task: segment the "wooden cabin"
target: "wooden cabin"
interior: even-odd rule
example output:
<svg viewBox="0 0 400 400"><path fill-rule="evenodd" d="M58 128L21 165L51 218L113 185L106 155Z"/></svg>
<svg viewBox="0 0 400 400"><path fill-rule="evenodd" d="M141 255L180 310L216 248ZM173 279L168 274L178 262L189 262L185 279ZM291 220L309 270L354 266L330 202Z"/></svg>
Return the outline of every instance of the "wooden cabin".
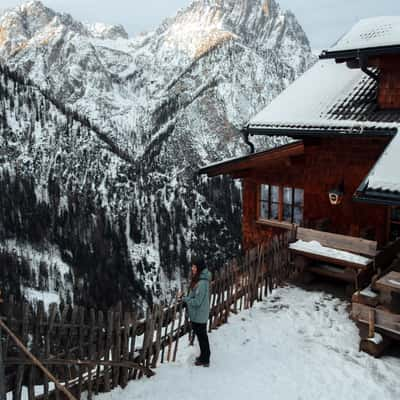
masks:
<svg viewBox="0 0 400 400"><path fill-rule="evenodd" d="M400 17L383 17L363 20L357 24L331 48L322 52L317 63L251 120L243 130L245 142L250 146L250 154L204 167L200 172L211 177L225 173L243 182L243 247L248 249L287 229L297 229L297 241L289 244L293 258L301 270L348 282L356 291L353 296L352 316L361 328L361 348L375 355L379 355L389 339L400 339L400 137L398 130L400 124ZM256 152L250 138L256 135L288 137L287 145Z"/></svg>
<svg viewBox="0 0 400 400"><path fill-rule="evenodd" d="M291 245L292 252L300 256L297 260L316 269L314 261L318 261L317 271L355 283L357 289L361 276L363 282L370 278L375 267L375 258L379 250L400 235L400 165L396 157L400 150L400 136L396 136L400 121L400 17L362 20L332 48L321 53L319 61L250 121L243 131L246 143L251 147L251 154L203 167L200 172L212 176L227 174L243 182L243 247L248 249L286 229L298 228L298 243ZM287 145L255 152L250 139L256 135L288 137Z"/></svg>

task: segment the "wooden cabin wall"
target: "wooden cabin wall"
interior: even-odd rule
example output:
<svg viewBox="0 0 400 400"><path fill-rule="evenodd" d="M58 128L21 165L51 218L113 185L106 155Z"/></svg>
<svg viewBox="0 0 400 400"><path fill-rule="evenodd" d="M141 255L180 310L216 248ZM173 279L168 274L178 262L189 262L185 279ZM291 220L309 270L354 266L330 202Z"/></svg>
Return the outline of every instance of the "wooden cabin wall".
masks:
<svg viewBox="0 0 400 400"><path fill-rule="evenodd" d="M331 139L306 141L305 150L305 185L304 207L305 221L311 224L321 219L328 218L327 230L331 232L353 236L359 236L366 237L368 232L373 235L369 237L383 244L387 239L387 207L367 204L354 201L352 197L359 186L374 165L388 143L390 139L370 138L350 138L342 137ZM329 203L328 192L340 184L344 180L344 194L342 204L335 206Z"/></svg>
<svg viewBox="0 0 400 400"><path fill-rule="evenodd" d="M399 68L400 62L400 55L387 55L370 59L369 62L370 66L378 67L380 71L379 76L378 103L381 109L400 109L400 72Z"/></svg>
<svg viewBox="0 0 400 400"><path fill-rule="evenodd" d="M243 180L243 216L242 220L243 240L243 245L245 250L251 249L259 243L264 242L276 234L282 233L284 230L276 227L272 227L258 222L258 204L259 200L258 189L260 183L268 183L274 185L281 185L303 187L303 174L298 172L303 170L304 161L303 156L290 165L286 162L273 166L269 165L261 175L257 173L250 177Z"/></svg>
<svg viewBox="0 0 400 400"><path fill-rule="evenodd" d="M371 205L353 201L353 196L356 190L382 153L390 139L384 138L360 138L343 137L326 139L305 139L305 153L301 164L289 165L282 164L273 168L269 167L243 180L243 246L247 249L275 234L281 229L264 225L257 222L258 210L258 183L267 183L304 188L304 226L319 229L318 224L325 219L325 230L335 233L359 237L368 237L383 245L388 239L388 208L383 206ZM329 201L328 192L339 185L344 180L344 196L341 205L332 206Z"/></svg>

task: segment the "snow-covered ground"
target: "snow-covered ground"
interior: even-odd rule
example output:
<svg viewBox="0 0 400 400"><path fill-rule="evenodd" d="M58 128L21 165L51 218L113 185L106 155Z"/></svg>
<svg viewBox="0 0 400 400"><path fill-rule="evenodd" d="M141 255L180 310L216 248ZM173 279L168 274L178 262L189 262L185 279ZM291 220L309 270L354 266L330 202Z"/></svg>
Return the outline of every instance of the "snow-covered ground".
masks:
<svg viewBox="0 0 400 400"><path fill-rule="evenodd" d="M164 364L156 369L156 377L131 382L125 390L119 388L107 394L100 395L98 400L112 400L135 399L162 400L253 399L283 400L290 399L317 400L386 399L400 399L400 359L388 356L376 359L358 351L359 340L357 328L348 317L347 303L323 292L310 292L294 287L278 289L267 300L257 304L250 310L243 311L210 335L212 356L210 368L196 367L192 364L198 352L197 346L189 347L186 336L181 342L176 363Z"/></svg>

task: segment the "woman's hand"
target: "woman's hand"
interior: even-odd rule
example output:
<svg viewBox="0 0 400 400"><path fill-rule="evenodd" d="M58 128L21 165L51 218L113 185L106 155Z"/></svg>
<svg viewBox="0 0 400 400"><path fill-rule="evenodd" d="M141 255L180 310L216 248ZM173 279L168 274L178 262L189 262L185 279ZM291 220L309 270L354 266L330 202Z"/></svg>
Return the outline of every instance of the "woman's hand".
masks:
<svg viewBox="0 0 400 400"><path fill-rule="evenodd" d="M182 291L178 291L176 295L176 298L179 300L181 300L183 296L183 292Z"/></svg>

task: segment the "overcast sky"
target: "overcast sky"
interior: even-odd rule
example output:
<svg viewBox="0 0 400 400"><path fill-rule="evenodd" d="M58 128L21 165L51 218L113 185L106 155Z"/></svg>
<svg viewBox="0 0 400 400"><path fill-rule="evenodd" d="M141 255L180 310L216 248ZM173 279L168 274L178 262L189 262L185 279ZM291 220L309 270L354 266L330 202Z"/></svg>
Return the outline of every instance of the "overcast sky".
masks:
<svg viewBox="0 0 400 400"><path fill-rule="evenodd" d="M330 46L359 19L372 16L393 15L400 15L400 0L277 0L282 7L291 9L295 14L306 32L313 48L319 50ZM68 12L81 21L92 22L121 23L130 35L155 28L165 17L174 15L179 8L187 6L192 0L43 0L43 3L57 11ZM12 7L25 2L20 0L0 0L0 8Z"/></svg>

